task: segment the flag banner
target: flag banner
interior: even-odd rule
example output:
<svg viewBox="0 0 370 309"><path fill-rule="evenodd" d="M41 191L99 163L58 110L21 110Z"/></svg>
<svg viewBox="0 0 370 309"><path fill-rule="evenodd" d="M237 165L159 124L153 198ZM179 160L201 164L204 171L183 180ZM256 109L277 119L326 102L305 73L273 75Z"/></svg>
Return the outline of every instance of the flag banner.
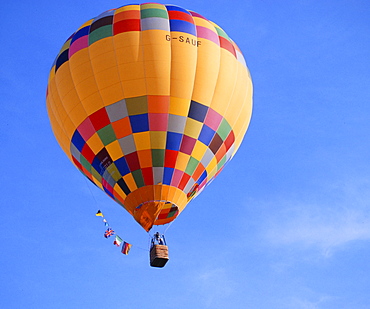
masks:
<svg viewBox="0 0 370 309"><path fill-rule="evenodd" d="M109 226L109 224L106 219L103 219L103 221L105 225L105 226Z"/></svg>
<svg viewBox="0 0 370 309"><path fill-rule="evenodd" d="M132 245L126 242L123 242L123 244L121 252L126 255L128 255L128 254L130 250Z"/></svg>
<svg viewBox="0 0 370 309"><path fill-rule="evenodd" d="M115 234L113 229L109 228L105 231L104 236L106 238L107 238Z"/></svg>
<svg viewBox="0 0 370 309"><path fill-rule="evenodd" d="M113 243L115 245L118 247L120 246L123 241L117 234L115 237L115 239Z"/></svg>
<svg viewBox="0 0 370 309"><path fill-rule="evenodd" d="M102 212L99 210L98 211L96 214L96 216L99 216L104 217Z"/></svg>

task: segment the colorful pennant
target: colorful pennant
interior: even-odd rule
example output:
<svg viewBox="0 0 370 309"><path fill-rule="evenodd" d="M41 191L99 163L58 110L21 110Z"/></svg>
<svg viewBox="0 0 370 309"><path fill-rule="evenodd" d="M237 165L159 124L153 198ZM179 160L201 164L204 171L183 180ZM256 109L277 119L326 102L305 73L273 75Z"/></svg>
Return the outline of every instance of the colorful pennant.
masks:
<svg viewBox="0 0 370 309"><path fill-rule="evenodd" d="M109 224L107 220L105 219L103 214L99 209L97 213L96 212L96 216L98 216L103 217L103 219L104 225L108 227L106 231L104 232L104 236L105 238L109 238L111 236L115 235L115 240L114 238L113 244L118 247L120 247L122 243L123 243L121 251L123 254L128 255L132 245L124 241L123 240L120 236L116 235L113 229L109 227Z"/></svg>
<svg viewBox="0 0 370 309"><path fill-rule="evenodd" d="M124 242L122 248L121 252L126 255L128 255L129 252L132 246L132 245L126 242Z"/></svg>

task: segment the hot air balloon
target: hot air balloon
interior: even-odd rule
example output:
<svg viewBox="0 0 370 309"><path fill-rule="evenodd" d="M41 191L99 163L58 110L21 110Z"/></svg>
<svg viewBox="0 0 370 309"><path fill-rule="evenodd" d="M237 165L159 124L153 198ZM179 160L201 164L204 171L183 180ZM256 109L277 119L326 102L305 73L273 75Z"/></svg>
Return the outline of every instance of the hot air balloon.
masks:
<svg viewBox="0 0 370 309"><path fill-rule="evenodd" d="M252 82L245 60L239 48L219 26L197 13L172 5L147 3L125 6L107 11L81 25L64 43L52 66L48 81L46 101L49 118L56 139L73 164L91 181L131 214L147 232L155 225L171 223L184 209L220 172L226 163L231 160L241 143L250 121L252 109Z"/></svg>

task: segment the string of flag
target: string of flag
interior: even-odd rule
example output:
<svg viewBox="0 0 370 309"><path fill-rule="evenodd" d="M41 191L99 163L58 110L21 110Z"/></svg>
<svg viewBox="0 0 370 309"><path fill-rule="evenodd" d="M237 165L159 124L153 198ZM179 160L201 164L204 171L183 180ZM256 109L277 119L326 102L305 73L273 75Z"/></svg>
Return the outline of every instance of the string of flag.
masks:
<svg viewBox="0 0 370 309"><path fill-rule="evenodd" d="M132 245L125 241L119 236L118 236L110 226L108 222L105 218L103 214L99 209L98 212L97 211L96 216L101 217L104 219L102 220L104 224L107 228L105 232L104 233L104 237L106 238L110 238L111 236L115 236L114 238L113 245L120 247L122 243L121 251L123 254L128 255L129 252L132 246Z"/></svg>

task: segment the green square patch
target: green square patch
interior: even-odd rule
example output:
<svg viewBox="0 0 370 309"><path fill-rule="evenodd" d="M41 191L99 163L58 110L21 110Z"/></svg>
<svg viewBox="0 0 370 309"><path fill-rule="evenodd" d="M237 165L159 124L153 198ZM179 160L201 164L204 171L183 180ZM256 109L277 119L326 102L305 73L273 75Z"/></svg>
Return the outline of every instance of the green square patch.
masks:
<svg viewBox="0 0 370 309"><path fill-rule="evenodd" d="M147 8L149 9L145 9L141 10L141 19L153 17L158 17L166 19L168 19L168 14L166 10L154 8Z"/></svg>
<svg viewBox="0 0 370 309"><path fill-rule="evenodd" d="M143 172L139 169L140 170L133 171L132 174L138 188L143 187L145 185L142 173Z"/></svg>
<svg viewBox="0 0 370 309"><path fill-rule="evenodd" d="M97 133L99 136L104 145L105 146L113 142L117 139L111 124L108 125L97 131Z"/></svg>
<svg viewBox="0 0 370 309"><path fill-rule="evenodd" d="M104 38L109 37L113 35L112 26L113 25L106 25L101 27L100 27L89 34L89 45L90 45L99 40Z"/></svg>
<svg viewBox="0 0 370 309"><path fill-rule="evenodd" d="M165 150L163 149L152 149L152 161L153 167L164 167L164 158Z"/></svg>
<svg viewBox="0 0 370 309"><path fill-rule="evenodd" d="M223 141L225 141L225 140L229 134L231 130L231 128L227 121L224 119L223 119L217 131L217 132Z"/></svg>
<svg viewBox="0 0 370 309"><path fill-rule="evenodd" d="M217 165L217 171L218 171L222 168L226 161L226 154Z"/></svg>
<svg viewBox="0 0 370 309"><path fill-rule="evenodd" d="M189 174L187 175L192 175L199 163L199 161L192 157L190 157L190 159L186 168L185 173Z"/></svg>

